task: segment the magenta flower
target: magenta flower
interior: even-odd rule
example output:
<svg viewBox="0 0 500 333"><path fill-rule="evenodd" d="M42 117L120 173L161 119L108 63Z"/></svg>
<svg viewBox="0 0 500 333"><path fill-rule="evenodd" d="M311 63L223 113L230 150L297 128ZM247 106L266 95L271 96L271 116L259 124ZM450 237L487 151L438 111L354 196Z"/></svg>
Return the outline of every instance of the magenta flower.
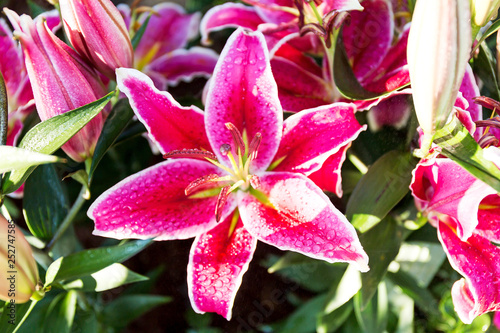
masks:
<svg viewBox="0 0 500 333"><path fill-rule="evenodd" d="M161 3L150 8L152 13L146 29L134 53L134 67L151 77L154 81L157 88L166 91L167 85L174 86L181 81L190 81L195 77L201 76L208 77L212 74L219 55L211 49L200 47L185 48L190 40L198 36L200 13L187 14L181 5L173 3ZM144 12L137 16L137 20L133 23L130 7L121 3L118 8L128 27L133 31L138 30L134 27L141 26L146 20L150 13Z"/></svg>
<svg viewBox="0 0 500 333"><path fill-rule="evenodd" d="M77 52L91 63L102 73L110 78L115 78L115 69L121 67L132 67L133 61L133 51L131 43L125 23L119 11L110 0L60 0L59 3L65 31L71 43Z"/></svg>
<svg viewBox="0 0 500 333"><path fill-rule="evenodd" d="M19 16L11 10L4 9L5 12L15 29L14 35L20 42L24 52L27 72L32 85L37 111L42 121L92 102L105 95L106 90L96 72L85 63L76 52L56 37L43 20L34 20L26 15ZM92 155L103 124L103 117L100 113L78 133L63 145L62 149L75 161L83 161Z"/></svg>
<svg viewBox="0 0 500 333"><path fill-rule="evenodd" d="M474 318L486 312L500 310L500 287L498 283L500 279L500 250L494 243L500 243L500 198L494 189L474 177L454 162L447 158L438 157L434 155L419 162L413 173L411 188L417 208L429 219L430 223L438 229L438 235L452 267L464 277L453 285L452 292L452 297L456 312L464 323L470 324ZM484 150L498 162L500 157L500 151L495 146Z"/></svg>
<svg viewBox="0 0 500 333"><path fill-rule="evenodd" d="M318 170L324 162L363 129L354 118L354 107L341 103L304 111L283 120L275 82L271 73L269 58L263 35L239 29L229 38L218 62L208 89L205 113L195 107L181 107L168 93L158 91L147 76L133 69L118 69L117 76L119 89L127 95L139 119L145 124L150 136L166 157L179 157L158 164L129 177L108 190L93 203L87 215L96 222L94 234L114 238L152 238L160 240L195 238L191 251L188 267L188 284L191 303L197 313L216 312L229 320L235 296L259 240L285 250L290 250L330 262L349 262L366 272L368 259L352 226L315 184L305 176Z"/></svg>

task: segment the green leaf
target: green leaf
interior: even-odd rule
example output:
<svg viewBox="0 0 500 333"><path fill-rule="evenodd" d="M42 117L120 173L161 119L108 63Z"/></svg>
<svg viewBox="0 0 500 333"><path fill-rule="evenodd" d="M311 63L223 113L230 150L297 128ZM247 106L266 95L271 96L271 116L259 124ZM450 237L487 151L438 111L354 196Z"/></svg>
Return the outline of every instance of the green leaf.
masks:
<svg viewBox="0 0 500 333"><path fill-rule="evenodd" d="M500 171L496 165L491 161L485 158L483 149L477 143L467 130L455 116L452 121L441 129L437 131L434 137L434 142L439 145L442 149L441 153L451 159L477 178L481 180L499 192L500 192Z"/></svg>
<svg viewBox="0 0 500 333"><path fill-rule="evenodd" d="M473 48L471 52L471 56L472 56L480 45L490 36L496 32L500 29L500 20L497 20L489 26L487 30L483 33L481 37L477 43Z"/></svg>
<svg viewBox="0 0 500 333"><path fill-rule="evenodd" d="M496 60L493 54L485 43L481 43L480 46L480 51L476 59L474 59L474 73L478 75L481 79L485 86L490 92L489 97L499 100L500 98L500 88L498 84L496 70Z"/></svg>
<svg viewBox="0 0 500 333"><path fill-rule="evenodd" d="M115 288L126 284L148 280L148 278L132 271L120 264L116 263L111 265L88 276L85 276L81 278L64 284L63 288L67 290L73 289L86 292L91 291L99 292Z"/></svg>
<svg viewBox="0 0 500 333"><path fill-rule="evenodd" d="M401 270L400 270L395 273L391 272L387 272L387 276L390 280L401 288L405 294L412 298L419 307L423 310L428 313L432 313L437 307L437 303L435 299L428 289L419 285L417 281L409 274Z"/></svg>
<svg viewBox="0 0 500 333"><path fill-rule="evenodd" d="M6 88L4 79L2 74L0 72L0 145L5 145L7 141L8 127L8 104Z"/></svg>
<svg viewBox="0 0 500 333"><path fill-rule="evenodd" d="M0 146L0 155L2 158L0 161L0 173L5 173L14 170L20 170L25 169L29 167L38 165L43 164L59 162L65 160L59 157L51 155L43 154L16 147L8 146L2 145L4 146Z"/></svg>
<svg viewBox="0 0 500 333"><path fill-rule="evenodd" d="M281 322L270 325L273 332L286 333L306 333L313 332L316 327L316 323L317 313L320 312L323 307L326 300L326 294L321 294L309 300L300 306L283 321ZM246 326L242 324L242 329ZM250 329L246 328L248 332Z"/></svg>
<svg viewBox="0 0 500 333"><path fill-rule="evenodd" d="M105 122L100 136L96 145L88 177L88 183L91 183L95 169L105 154L123 131L130 120L133 117L134 113L127 99L121 99L113 108Z"/></svg>
<svg viewBox="0 0 500 333"><path fill-rule="evenodd" d="M77 312L73 325L73 332L84 333L88 333L103 332L99 330L99 323L95 311L91 308L90 311L84 312Z"/></svg>
<svg viewBox="0 0 500 333"><path fill-rule="evenodd" d="M387 217L384 220L372 229L360 236L360 241L370 260L370 271L366 272L361 275L362 287L358 294L359 298L359 303L361 310L363 310L377 290L379 284L385 275L389 265L397 257L403 238L403 233L401 229L393 218ZM379 241L383 238L383 242Z"/></svg>
<svg viewBox="0 0 500 333"><path fill-rule="evenodd" d="M366 174L361 178L349 199L346 210L346 216L360 232L365 232L381 221L389 212L406 194L409 190L412 175L411 172L415 167L418 160L409 153L397 151L390 151L381 157L371 166Z"/></svg>
<svg viewBox="0 0 500 333"><path fill-rule="evenodd" d="M6 301L3 307L2 312L0 319L0 332L5 333L10 333L14 331L19 324L21 320L26 313L30 307L31 301L19 304L7 302Z"/></svg>
<svg viewBox="0 0 500 333"><path fill-rule="evenodd" d="M80 183L85 189L85 193L82 194L82 197L87 200L89 200L91 196L90 191L88 179L89 179L88 175L86 171L82 169L79 170L70 174L63 178L65 179L69 177Z"/></svg>
<svg viewBox="0 0 500 333"><path fill-rule="evenodd" d="M46 8L43 7L38 4L34 1L32 0L28 0L27 3L30 10L31 16L31 17L35 17L47 11Z"/></svg>
<svg viewBox="0 0 500 333"><path fill-rule="evenodd" d="M344 323L349 317L352 312L353 308L352 302L348 302L332 312L318 317L317 322L317 326L316 331L319 333L323 333L336 332Z"/></svg>
<svg viewBox="0 0 500 333"><path fill-rule="evenodd" d="M69 292L60 294L56 296L50 305L48 311L45 321L43 329L44 332L49 333L55 332L62 333L70 333L73 322L75 316L77 297L77 293L74 291L69 291Z"/></svg>
<svg viewBox="0 0 500 333"><path fill-rule="evenodd" d="M101 111L115 94L114 91L96 101L76 109L54 117L40 123L31 129L24 137L18 147L28 150L45 154L52 154L81 129ZM6 178L3 185L3 189L4 193L10 193L18 189L34 169L33 167L12 171Z"/></svg>
<svg viewBox="0 0 500 333"><path fill-rule="evenodd" d="M358 269L353 266L355 265L349 265L347 269L342 277L341 281L333 286L327 295L327 300L321 315L322 316L328 315L346 303L360 290L362 282L361 279L361 274Z"/></svg>
<svg viewBox="0 0 500 333"><path fill-rule="evenodd" d="M109 326L121 328L127 326L130 322L139 317L146 312L157 306L170 302L172 298L171 297L152 295L129 295L120 297L105 305L100 317L102 322Z"/></svg>
<svg viewBox="0 0 500 333"><path fill-rule="evenodd" d="M52 165L42 165L35 170L26 181L23 202L23 214L29 229L34 236L44 241L50 241L67 214L69 209L69 204L66 192L55 169Z"/></svg>
<svg viewBox="0 0 500 333"><path fill-rule="evenodd" d="M45 287L55 282L72 279L94 273L114 263L119 263L124 261L136 254L151 244L151 240L134 240L126 243L122 245L85 250L80 252L69 255L66 257L62 257L52 263L47 270L46 276Z"/></svg>
<svg viewBox="0 0 500 333"><path fill-rule="evenodd" d="M376 93L367 90L363 88L355 76L348 59L344 46L342 35L342 29L338 35L336 42L334 54L333 73L335 84L341 94L345 97L354 100L369 100L384 96L392 92ZM396 88L396 90L409 86L409 83L404 86Z"/></svg>
<svg viewBox="0 0 500 333"><path fill-rule="evenodd" d="M379 284L375 295L366 306L362 306L362 297L360 293L356 294L354 298L354 310L359 323L364 332L371 333L382 333L386 331L388 319L388 298L386 284L382 282Z"/></svg>
<svg viewBox="0 0 500 333"><path fill-rule="evenodd" d="M149 23L150 18L151 16L151 12L147 17L143 24L140 27L135 33L131 41L133 49L135 50L140 42L141 39Z"/></svg>
<svg viewBox="0 0 500 333"><path fill-rule="evenodd" d="M403 271L407 272L416 280L418 284L424 287L428 286L436 274L446 258L446 254L443 250L442 245L437 243L423 242L406 242L402 246L395 260Z"/></svg>

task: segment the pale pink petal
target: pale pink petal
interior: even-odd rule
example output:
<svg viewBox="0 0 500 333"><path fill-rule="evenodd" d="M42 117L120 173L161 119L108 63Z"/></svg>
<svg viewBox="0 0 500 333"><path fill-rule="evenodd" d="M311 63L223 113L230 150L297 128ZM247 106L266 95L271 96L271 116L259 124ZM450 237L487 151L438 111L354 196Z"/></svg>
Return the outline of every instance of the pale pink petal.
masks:
<svg viewBox="0 0 500 333"><path fill-rule="evenodd" d="M122 17L126 26L127 30L130 29L131 19L131 10L129 6L128 5L124 3L121 3L116 6Z"/></svg>
<svg viewBox="0 0 500 333"><path fill-rule="evenodd" d="M145 68L145 71L149 72L149 71L161 74L169 85L176 85L181 81L190 82L195 77L202 76L208 78L213 72L214 68L219 56L217 53L210 49L199 47L194 47L188 50L182 49L177 49L158 58Z"/></svg>
<svg viewBox="0 0 500 333"><path fill-rule="evenodd" d="M283 136L277 153L273 161L281 161L273 170L297 172L308 175L320 169L325 161L332 155L336 153L343 147L353 141L366 126L361 126L354 116L356 109L353 104L341 103L336 103L316 108L302 111L291 116L285 120L283 127Z"/></svg>
<svg viewBox="0 0 500 333"><path fill-rule="evenodd" d="M293 0L246 0L244 1L255 6L256 11L263 20L269 23L275 24L279 25L279 24L288 22L293 20L298 17L294 13L290 13L290 10L296 9L296 7Z"/></svg>
<svg viewBox="0 0 500 333"><path fill-rule="evenodd" d="M500 310L500 249L496 246L492 244L486 239L478 235L473 235L465 242L461 241L455 233L452 227L443 222L439 222L438 235L452 267L464 277L453 285L452 290L452 297L456 312L460 318L464 323L469 324L478 316L489 311L496 311Z"/></svg>
<svg viewBox="0 0 500 333"><path fill-rule="evenodd" d="M283 108L285 111L296 112L307 108L311 108L331 103L334 99L332 95L332 88L328 82L306 70L301 66L290 60L279 56L274 56L271 61L272 71L278 87L279 98Z"/></svg>
<svg viewBox="0 0 500 333"><path fill-rule="evenodd" d="M243 223L249 232L260 240L277 247L282 250L292 250L317 259L321 259L330 262L350 262L363 272L368 270L368 258L359 241L354 228L347 220L332 204L329 199L313 182L302 175L285 172L267 172L259 175L261 186L257 189L266 196L271 204L264 204L249 193L239 191L238 196L238 206Z"/></svg>
<svg viewBox="0 0 500 333"><path fill-rule="evenodd" d="M155 88L151 79L144 74L134 69L121 68L116 70L118 88L128 96L131 105L139 119L146 127L150 137L158 146L163 154L174 150L189 149L199 149L212 150L206 136L204 124L203 112L194 106L190 107L184 107L177 103L168 92L162 92Z"/></svg>
<svg viewBox="0 0 500 333"><path fill-rule="evenodd" d="M478 211L480 203L486 196L497 193L494 189L477 179L454 162L446 158L432 158L429 160L424 160L419 163L413 173L413 178L410 187L418 208L431 219L439 219L441 214L445 214L453 218L458 222L457 233L460 238L465 241L471 236L478 223Z"/></svg>
<svg viewBox="0 0 500 333"><path fill-rule="evenodd" d="M184 190L192 181L209 174L216 174L223 175L221 170L212 164L204 161L191 159L175 159L160 163L128 177L109 189L96 199L89 209L87 214L95 223L94 235L121 239L126 238L137 238L142 239L155 238L155 240L184 239L194 237L211 229L216 225L215 210L217 199L217 195L205 198L190 198L185 195ZM221 218L226 218L235 208L234 196L230 194Z"/></svg>
<svg viewBox="0 0 500 333"><path fill-rule="evenodd" d="M187 14L182 6L174 3L161 3L151 8L155 14L151 15L146 29L135 51L135 63L147 62L135 67L141 68L148 63L169 52L186 46L189 40L197 36L200 18L200 13ZM149 15L149 13L144 13L139 17L138 21L141 25Z"/></svg>
<svg viewBox="0 0 500 333"><path fill-rule="evenodd" d="M363 5L362 7L358 0L323 0L321 5L324 13L329 13L327 12L335 10L338 11L346 11L363 10Z"/></svg>
<svg viewBox="0 0 500 333"><path fill-rule="evenodd" d="M346 153L351 144L350 143L340 148L338 152L332 155L325 161L320 169L314 172L308 176L317 186L323 190L329 191L335 194L339 197L343 196L342 186L341 167L346 158Z"/></svg>
<svg viewBox="0 0 500 333"><path fill-rule="evenodd" d="M3 75L7 90L8 95L11 96L16 92L21 81L26 74L22 52L17 43L14 39L11 31L4 19L0 19L0 53L2 57L0 61L0 71ZM10 99L8 103L11 103Z"/></svg>
<svg viewBox="0 0 500 333"><path fill-rule="evenodd" d="M6 145L12 146L16 146L16 144L23 127L23 125L22 121L18 119L14 119L13 121L9 121L9 122Z"/></svg>
<svg viewBox="0 0 500 333"><path fill-rule="evenodd" d="M209 36L210 32L222 30L226 28L233 28L242 27L257 31L258 25L265 22L261 18L256 12L255 8L236 3L228 2L211 8L203 17L200 24L200 29L202 37L202 44L209 44Z"/></svg>
<svg viewBox="0 0 500 333"><path fill-rule="evenodd" d="M365 77L378 68L391 45L393 37L394 23L392 10L389 2L382 0L365 0L363 3L364 11L352 11L350 14L350 24L344 26L343 33L343 38L345 45L346 52L353 65L353 71L360 82Z"/></svg>
<svg viewBox="0 0 500 333"><path fill-rule="evenodd" d="M193 308L197 313L214 312L219 314L228 320L231 320L232 308L236 294L241 284L243 275L247 270L257 244L257 239L251 236L238 218L234 231L230 232L232 216L231 215L213 229L203 234L197 236L191 248L188 269L188 284L189 296Z"/></svg>
<svg viewBox="0 0 500 333"><path fill-rule="evenodd" d="M56 34L59 29L62 28L62 24L60 15L58 10L56 9L52 9L54 10L47 11L42 13L34 19L36 20L43 19L46 23L49 29L55 34Z"/></svg>
<svg viewBox="0 0 500 333"><path fill-rule="evenodd" d="M220 161L229 165L227 158L217 149L223 144L231 144L232 136L225 126L228 122L234 124L242 134L247 136L249 141L258 133L263 134L258 158L252 162L252 172L266 169L276 153L281 138L283 114L278 95L278 90L271 71L268 52L263 35L259 32L252 32L240 28L230 36L221 54L208 88L205 111L205 124L209 140Z"/></svg>

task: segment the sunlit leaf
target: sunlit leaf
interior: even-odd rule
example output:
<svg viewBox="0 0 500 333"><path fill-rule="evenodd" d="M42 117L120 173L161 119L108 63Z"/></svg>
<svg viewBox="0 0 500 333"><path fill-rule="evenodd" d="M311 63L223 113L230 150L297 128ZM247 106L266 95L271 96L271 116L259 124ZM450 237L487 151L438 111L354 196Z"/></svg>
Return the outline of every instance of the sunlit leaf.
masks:
<svg viewBox="0 0 500 333"><path fill-rule="evenodd" d="M101 111L116 93L112 92L96 101L76 109L54 117L40 123L31 129L23 138L18 146L24 149L45 154L52 154L81 129ZM13 171L6 178L3 185L3 193L10 193L18 189L34 169L34 166Z"/></svg>
<svg viewBox="0 0 500 333"><path fill-rule="evenodd" d="M14 170L21 170L33 166L64 161L64 159L56 156L39 153L20 148L9 146L2 145L4 146L0 146L0 173L5 173Z"/></svg>
<svg viewBox="0 0 500 333"><path fill-rule="evenodd" d="M64 284L63 287L68 290L73 289L81 291L94 291L99 292L121 286L126 284L148 280L148 278L132 271L120 264L116 263L94 273L76 280L74 280Z"/></svg>
<svg viewBox="0 0 500 333"><path fill-rule="evenodd" d="M44 322L43 332L50 333L54 332L63 333L68 333L72 331L71 329L72 327L76 309L77 295L76 291L69 291L69 292L60 294L54 299L49 307L46 319Z"/></svg>
<svg viewBox="0 0 500 333"><path fill-rule="evenodd" d="M384 282L380 282L378 286L376 293L369 303L362 307L361 305L362 297L360 293L356 294L354 298L354 310L359 323L364 332L369 333L382 333L386 331L388 316L388 301L387 288Z"/></svg>
<svg viewBox="0 0 500 333"><path fill-rule="evenodd" d="M118 246L104 247L82 251L60 258L50 265L47 271L45 286L51 285L54 281L60 281L67 280L91 274L96 272L114 263L119 263L124 261L146 248L151 242L151 240L134 240Z"/></svg>

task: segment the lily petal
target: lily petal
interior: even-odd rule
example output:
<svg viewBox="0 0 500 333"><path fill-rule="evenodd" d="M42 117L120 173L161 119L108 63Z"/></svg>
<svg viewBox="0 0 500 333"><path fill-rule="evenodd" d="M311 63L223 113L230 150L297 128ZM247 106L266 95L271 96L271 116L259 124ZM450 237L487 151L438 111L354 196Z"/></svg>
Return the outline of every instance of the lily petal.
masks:
<svg viewBox="0 0 500 333"><path fill-rule="evenodd" d="M200 29L202 37L202 44L206 45L210 43L209 36L210 32L222 30L226 28L234 28L241 27L253 30L257 30L259 24L264 23L263 19L258 15L254 7L244 6L246 5L229 2L218 6L212 7L203 17L200 24Z"/></svg>
<svg viewBox="0 0 500 333"><path fill-rule="evenodd" d="M199 47L194 47L188 50L178 49L173 51L158 58L145 68L145 71L152 71L161 74L169 85L175 86L181 81L190 82L194 77L203 76L207 78L212 74L219 56L217 53L210 49Z"/></svg>
<svg viewBox="0 0 500 333"><path fill-rule="evenodd" d="M332 155L338 152L342 147L351 142L358 136L360 132L366 129L366 126L361 126L354 116L356 109L353 104L341 103L335 103L317 108L302 111L291 116L285 120L283 128L283 136L277 153L276 154L274 161L282 160L274 170L281 171L299 172L308 175L320 169L325 161Z"/></svg>
<svg viewBox="0 0 500 333"><path fill-rule="evenodd" d="M269 56L263 35L259 32L253 32L240 28L230 36L221 54L208 88L205 111L205 122L208 138L219 160L229 165L228 159L218 150L221 145L233 142L231 134L224 125L229 122L236 126L238 130L250 140L258 133L262 133L262 140L259 151L259 157L253 161L252 172L267 169L276 152L281 138L283 122L283 114L278 95L278 90L271 71Z"/></svg>
<svg viewBox="0 0 500 333"><path fill-rule="evenodd" d="M308 176L315 184L323 190L332 192L340 198L343 195L342 184L341 167L346 158L347 149L352 145L349 143L340 148L339 151L332 155L325 161L320 169L314 172Z"/></svg>
<svg viewBox="0 0 500 333"><path fill-rule="evenodd" d="M351 15L350 24L345 26L343 30L343 39L345 44L346 52L353 65L353 71L360 82L365 77L378 68L391 45L393 39L394 23L393 15L390 2L383 0L365 0L363 3L364 11L353 11L349 14Z"/></svg>
<svg viewBox="0 0 500 333"><path fill-rule="evenodd" d="M149 136L157 145L163 154L173 150L188 149L194 148L199 149L211 150L205 131L204 119L203 112L195 106L189 107L183 107L167 92L162 92L155 88L153 82L149 77L135 69L120 68L116 70L117 82L118 87L129 99L131 105L139 119L147 128Z"/></svg>
<svg viewBox="0 0 500 333"><path fill-rule="evenodd" d="M250 235L239 218L233 232L231 226L232 214L222 222L213 229L197 237L191 248L188 269L188 284L189 296L193 308L197 313L216 312L228 320L231 320L232 308L236 294L241 284L243 275L247 270L256 248L257 239Z"/></svg>
<svg viewBox="0 0 500 333"><path fill-rule="evenodd" d="M163 162L128 177L103 193L91 206L87 214L95 223L94 235L120 239L129 238L164 240L190 238L212 229L217 223L215 217L216 195L205 198L194 198L186 197L184 190L194 180L208 174L218 174L223 175L220 169L208 162L190 159L176 159ZM235 208L235 197L230 194L221 218L226 218Z"/></svg>
<svg viewBox="0 0 500 333"><path fill-rule="evenodd" d="M465 277L454 284L452 288L452 297L456 312L460 318L464 323L469 324L478 316L489 311L496 311L500 310L500 287L498 283L500 279L500 249L496 246L492 244L486 239L478 235L473 235L464 242L456 235L452 227L441 221L440 220L438 230L438 235L452 267Z"/></svg>
<svg viewBox="0 0 500 333"><path fill-rule="evenodd" d="M249 193L243 192L238 192L238 206L243 223L248 231L259 240L277 247L282 250L290 250L298 252L313 258L320 259L330 262L350 262L363 272L368 271L368 258L361 245L354 228L347 220L332 204L329 199L313 182L302 175L285 172L270 172L259 175L261 185L259 189L268 199L270 203L265 204Z"/></svg>
<svg viewBox="0 0 500 333"><path fill-rule="evenodd" d="M440 214L445 214L455 219L458 223L457 230L457 235L464 241L468 239L472 234L479 222L477 215L480 203L486 196L497 193L494 189L474 177L453 161L445 158L432 158L430 159L421 161L413 172L413 178L410 187L418 208L431 219L435 221L440 218Z"/></svg>
<svg viewBox="0 0 500 333"><path fill-rule="evenodd" d="M135 58L136 68L140 68L161 56L174 50L185 47L189 40L197 36L200 18L200 13L187 14L183 7L174 3L161 3L152 8L154 14L150 17L148 25L135 51ZM138 23L143 24L150 13L144 13L138 18Z"/></svg>
<svg viewBox="0 0 500 333"><path fill-rule="evenodd" d="M491 241L496 243L500 243L500 198L497 194L493 194L486 197L482 200L479 206L478 217L479 223L475 231L475 233L479 234L484 237Z"/></svg>

